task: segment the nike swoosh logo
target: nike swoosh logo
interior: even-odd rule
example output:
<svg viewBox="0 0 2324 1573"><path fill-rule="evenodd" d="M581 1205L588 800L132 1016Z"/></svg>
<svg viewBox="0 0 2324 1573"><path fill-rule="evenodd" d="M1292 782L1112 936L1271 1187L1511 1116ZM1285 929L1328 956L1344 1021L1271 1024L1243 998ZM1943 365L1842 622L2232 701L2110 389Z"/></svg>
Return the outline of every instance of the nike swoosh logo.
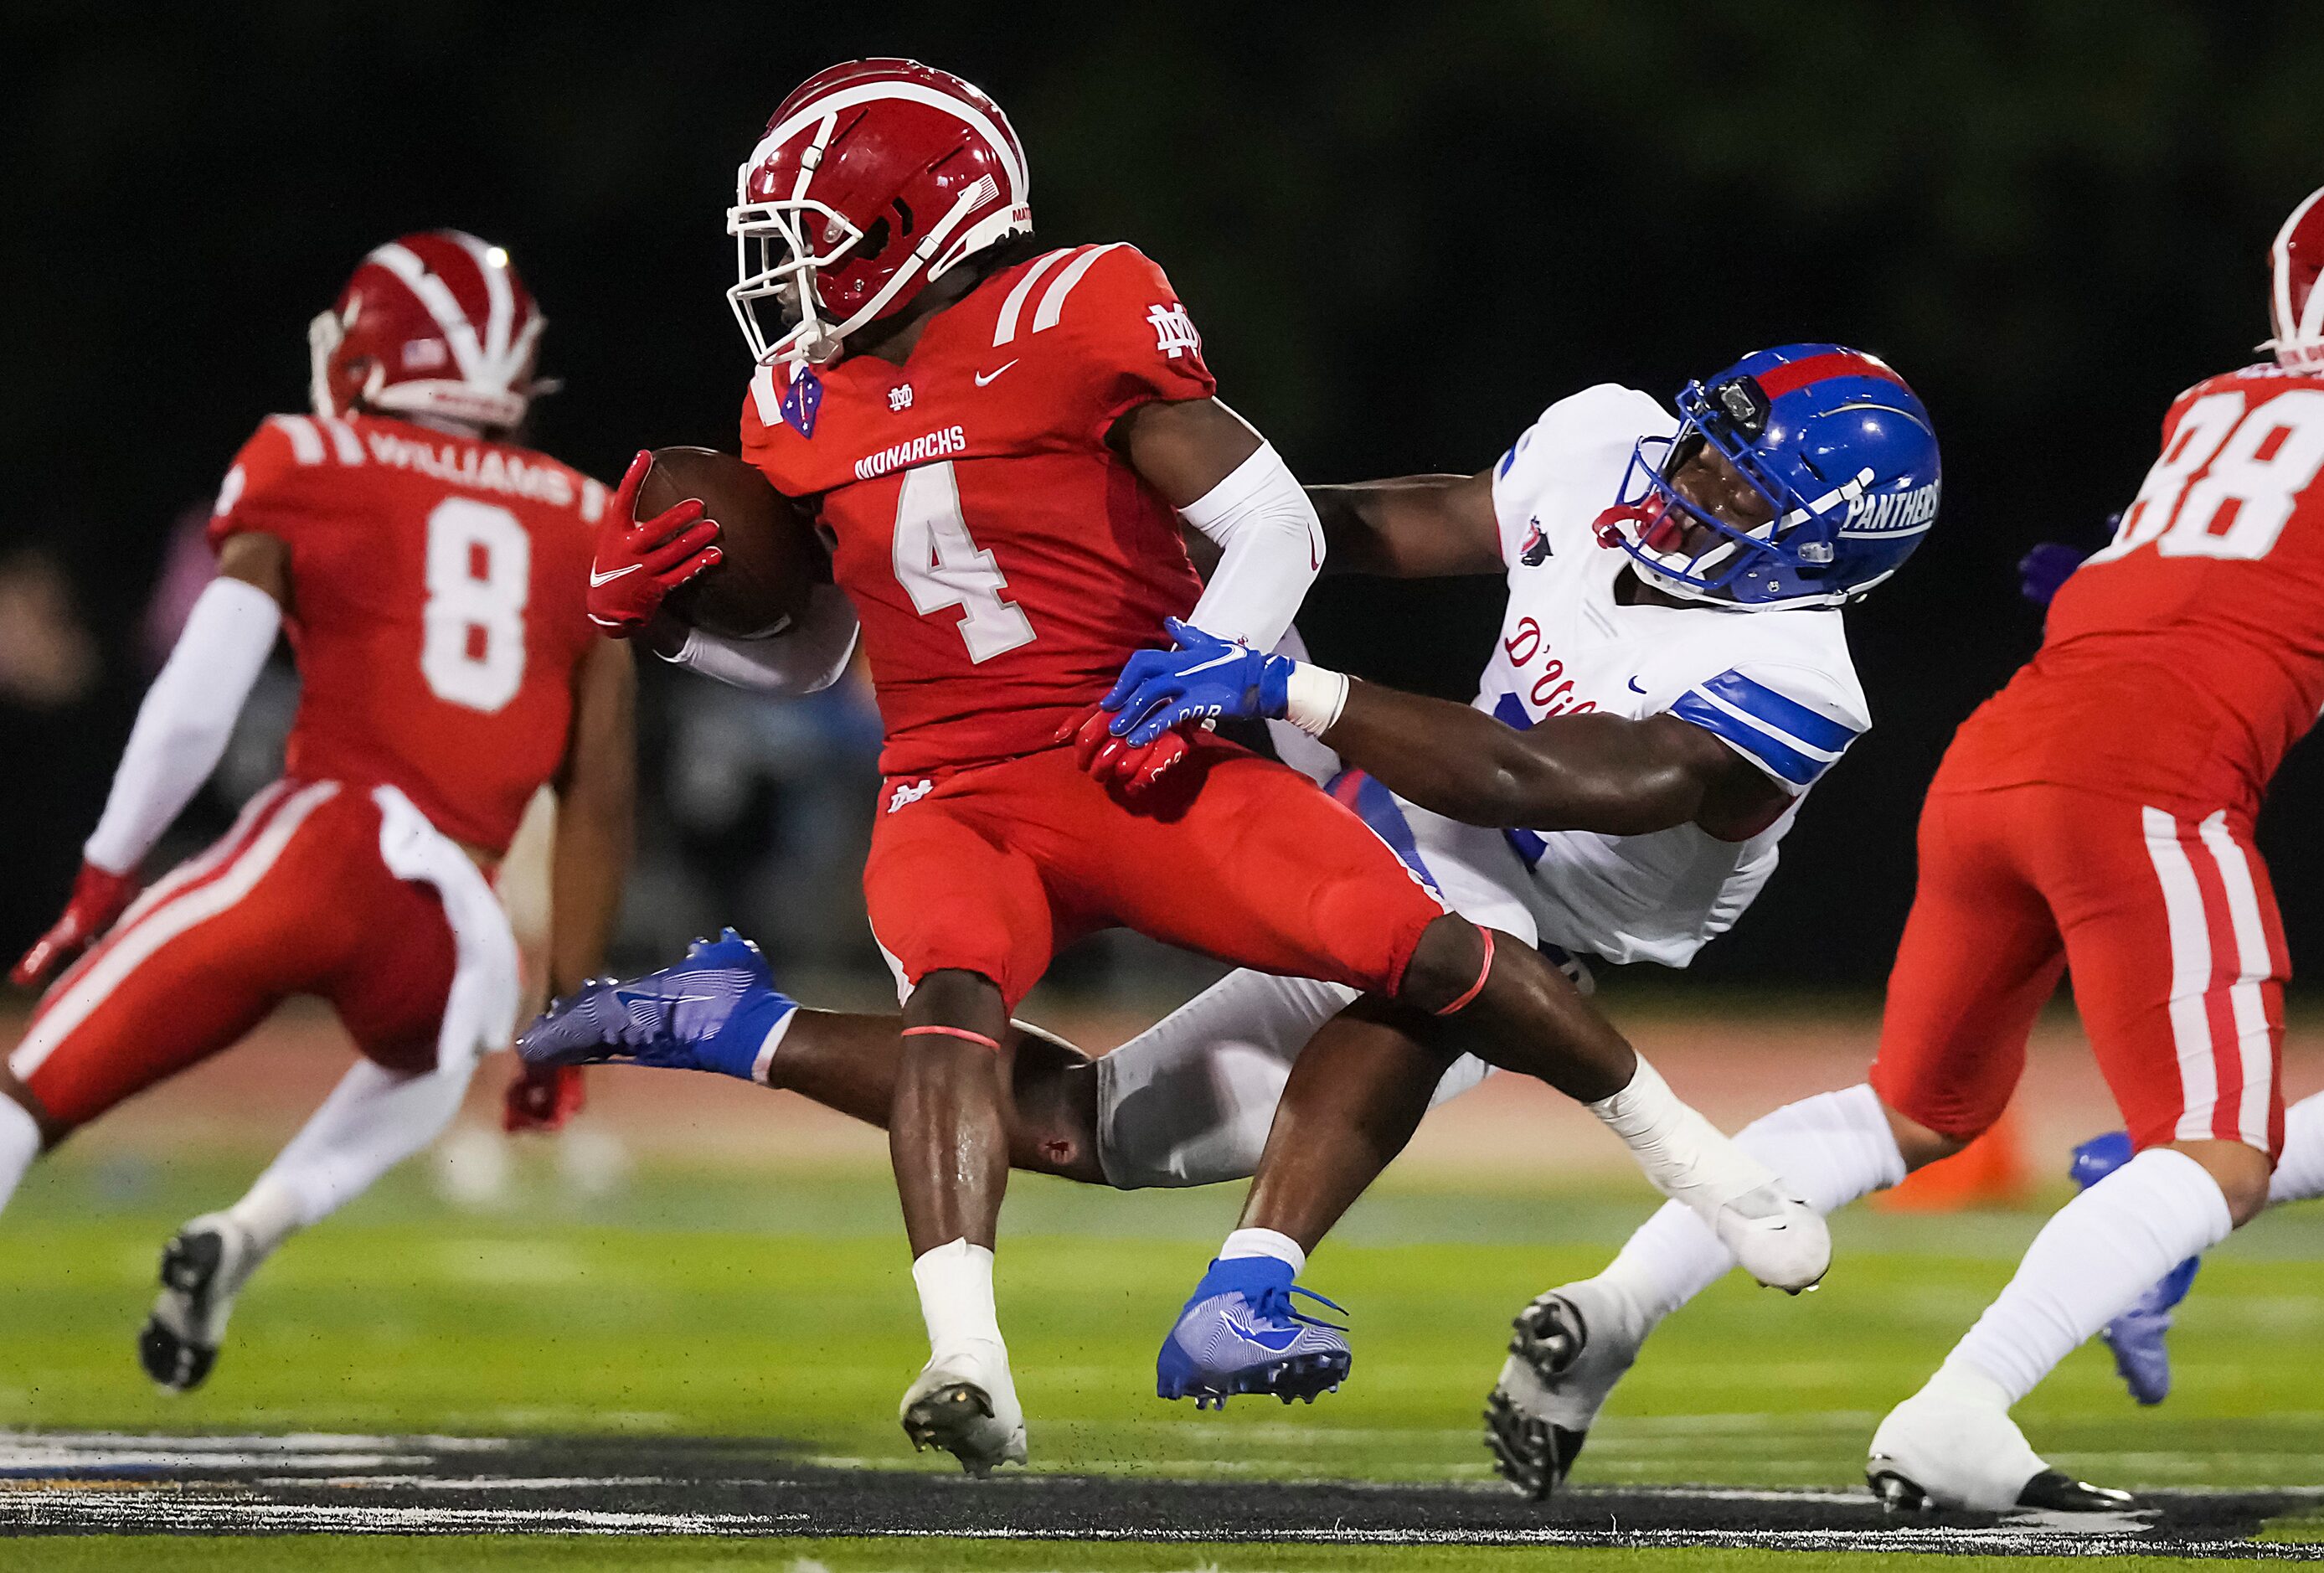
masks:
<svg viewBox="0 0 2324 1573"><path fill-rule="evenodd" d="M1021 357L1016 357L988 373L978 373L974 375L973 379L975 385L981 388L988 384L1018 363Z"/></svg>
<svg viewBox="0 0 2324 1573"><path fill-rule="evenodd" d="M1230 1330L1240 1337L1270 1351L1279 1352L1288 1348L1297 1339L1299 1331L1296 1328L1268 1332L1264 1332L1231 1315L1222 1317Z"/></svg>
<svg viewBox="0 0 2324 1573"><path fill-rule="evenodd" d="M1188 677L1232 663L1241 659L1247 652L1240 649L1235 649L1213 657L1204 662L1185 669L1178 674L1182 677Z"/></svg>
<svg viewBox="0 0 2324 1573"><path fill-rule="evenodd" d="M608 573L600 573L592 567L589 576L590 588L600 588L637 570L644 565L641 563L632 563L624 567Z"/></svg>
<svg viewBox="0 0 2324 1573"><path fill-rule="evenodd" d="M1646 694L1647 690L1639 685L1636 678L1632 677L1628 680L1628 687L1634 691L1642 695Z"/></svg>

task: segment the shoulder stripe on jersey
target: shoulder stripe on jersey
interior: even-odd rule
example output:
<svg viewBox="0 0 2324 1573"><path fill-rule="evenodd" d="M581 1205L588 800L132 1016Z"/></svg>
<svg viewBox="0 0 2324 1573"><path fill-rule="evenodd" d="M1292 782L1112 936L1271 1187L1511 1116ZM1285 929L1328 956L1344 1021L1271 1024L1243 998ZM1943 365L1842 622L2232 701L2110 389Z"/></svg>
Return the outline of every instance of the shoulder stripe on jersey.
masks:
<svg viewBox="0 0 2324 1573"><path fill-rule="evenodd" d="M1812 784L1832 762L1831 758L1813 757L1748 722L1729 708L1711 703L1697 689L1685 694L1671 708L1670 714L1712 733L1782 780L1802 790Z"/></svg>
<svg viewBox="0 0 2324 1573"><path fill-rule="evenodd" d="M996 324L993 347L999 347L1012 341L1016 336L1022 310L1033 288L1049 270L1072 254L1072 248L1063 248L1049 253L1036 261L1006 297Z"/></svg>
<svg viewBox="0 0 2324 1573"><path fill-rule="evenodd" d="M1732 669L1702 685L1703 691L1768 726L1817 749L1835 754L1846 747L1858 734L1857 729L1812 709Z"/></svg>
<svg viewBox="0 0 2324 1573"><path fill-rule="evenodd" d="M329 436L338 462L350 467L358 466L364 462L364 448L358 436L345 421L335 417L319 417L317 421Z"/></svg>
<svg viewBox="0 0 2324 1573"><path fill-rule="evenodd" d="M295 462L303 466L319 465L325 460L326 451L323 440L312 420L305 416L281 415L270 418L289 440Z"/></svg>
<svg viewBox="0 0 2324 1573"><path fill-rule="evenodd" d="M1513 465L1517 455L1517 449L1513 446L1501 458L1495 468L1496 478L1505 477Z"/></svg>
<svg viewBox="0 0 2324 1573"><path fill-rule="evenodd" d="M1037 333L1055 326L1058 321L1066 299L1088 271L1104 255L1126 243L1115 242L1090 248L1061 273L1045 293L1033 320L1032 330Z"/></svg>

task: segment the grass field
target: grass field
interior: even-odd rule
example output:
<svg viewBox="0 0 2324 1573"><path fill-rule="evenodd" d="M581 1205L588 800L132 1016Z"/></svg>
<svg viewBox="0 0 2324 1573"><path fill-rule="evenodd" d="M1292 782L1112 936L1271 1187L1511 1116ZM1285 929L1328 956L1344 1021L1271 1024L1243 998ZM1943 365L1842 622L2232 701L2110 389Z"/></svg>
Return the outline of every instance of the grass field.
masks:
<svg viewBox="0 0 2324 1573"><path fill-rule="evenodd" d="M885 1470L950 1468L910 1455L894 1424L894 1400L925 1351L886 1177L849 1165L791 1172L657 1167L610 1195L582 1200L536 1151L499 1212L454 1210L414 1170L285 1250L244 1301L217 1375L195 1396L168 1399L147 1385L130 1354L160 1242L187 1213L234 1194L248 1169L193 1161L132 1172L109 1161L62 1161L32 1178L0 1230L0 1428L147 1431L776 1436L818 1462ZM1013 1190L999 1278L1038 1470L1204 1479L1480 1481L1489 1476L1474 1423L1513 1310L1538 1289L1593 1269L1645 1210L1637 1190L1602 1184L1555 1193L1406 1181L1367 1203L1308 1276L1352 1311L1358 1362L1351 1386L1307 1409L1248 1402L1209 1415L1151 1397L1153 1348L1235 1207L1231 1191L1121 1196L1021 1180ZM1915 1219L1855 1211L1837 1222L1840 1263L1821 1292L1794 1301L1730 1279L1663 1328L1590 1443L1575 1482L1849 1487L1878 1414L1914 1388L2006 1276L2039 1212ZM2181 1390L2159 1411L2135 1410L2096 1346L2078 1353L2018 1413L2052 1460L2108 1485L2156 1487L2313 1485L2324 1480L2324 1362L2318 1361L2324 1208L2270 1217L2209 1261L2176 1337ZM1447 1566L1429 1551L792 1542L761 1546L478 1541L446 1566L739 1566L1101 1568ZM396 1542L268 1541L232 1566L369 1567ZM14 1542L1 1559L10 1568L121 1566L134 1542ZM207 1568L229 1542L170 1551L171 1567ZM1548 1567L1527 1553L1491 1551L1495 1568ZM1626 1552L1607 1566L1653 1568L1660 1555ZM1753 1552L1718 1552L1716 1566L1753 1566Z"/></svg>

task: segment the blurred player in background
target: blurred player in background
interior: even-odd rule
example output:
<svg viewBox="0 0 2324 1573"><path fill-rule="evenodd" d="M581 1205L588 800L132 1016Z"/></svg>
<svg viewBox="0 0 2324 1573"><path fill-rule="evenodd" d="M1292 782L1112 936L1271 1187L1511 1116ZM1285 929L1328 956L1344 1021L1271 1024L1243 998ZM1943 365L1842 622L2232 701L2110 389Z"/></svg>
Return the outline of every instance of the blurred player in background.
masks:
<svg viewBox="0 0 2324 1573"><path fill-rule="evenodd" d="M899 1406L911 1439L953 1451L972 1472L1025 1458L1025 1430L992 1300L992 1248L1010 1159L1002 1049L1011 1013L1063 942L1117 924L1223 959L1359 989L1375 1017L1460 1013L1480 1051L1591 1102L1661 1183L1778 1278L1805 1283L1823 1271L1821 1226L1670 1091L1538 953L1451 914L1358 818L1287 767L1205 733L1167 733L1135 747L1107 736L1095 707L1127 658L1177 615L1219 638L1273 648L1323 561L1315 511L1272 447L1217 399L1194 326L1159 268L1126 244L1044 249L1033 241L1023 149L996 105L964 81L911 61L869 60L829 69L791 93L742 168L730 220L742 275L730 297L759 365L743 412L743 454L784 495L814 498L863 637L887 732L880 813L864 880L871 923L905 998L899 1065L886 1120L932 1357ZM1251 1229L1228 1242L1211 1298L1244 1335L1213 1341L1184 1392L1314 1394L1346 1374L1345 1346L1284 1352L1302 1330L1287 1307L1300 1252L1279 1234ZM593 613L621 632L646 628L666 585L687 571L663 546L685 513L633 523L634 466L593 566ZM721 1040L757 1055L787 1007L753 949L736 940L699 948L687 986L715 1008ZM576 1034L616 1031L630 1007L613 987L567 1004ZM1181 520L1220 548L1207 584L1196 577L1178 533ZM842 641L807 625L760 643L821 650ZM747 662L750 652L703 647L695 663ZM1351 1014L1335 1030L1366 1035L1376 1022Z"/></svg>
<svg viewBox="0 0 2324 1573"><path fill-rule="evenodd" d="M585 612L589 556L606 494L596 482L510 440L533 396L541 315L503 250L455 230L410 235L374 250L311 330L313 414L270 417L235 458L208 527L220 563L142 707L67 910L12 974L21 985L55 977L0 1075L0 1203L38 1153L133 1095L233 1044L293 994L328 1000L364 1057L241 1202L188 1223L163 1250L161 1295L139 1343L144 1367L164 1388L190 1389L210 1370L235 1296L270 1253L432 1140L457 1111L479 1055L507 1043L519 998L517 945L490 884L530 800L545 782L558 790L550 981L570 988L599 964L613 917L632 835L633 674L627 650L595 638ZM278 632L288 632L304 687L281 780L254 798L226 837L137 896L137 866L212 770ZM553 1122L572 1085L530 1076L512 1088L512 1109Z"/></svg>
<svg viewBox="0 0 2324 1573"><path fill-rule="evenodd" d="M2324 1191L2324 1128L2311 1099L2273 1192L2270 1170L2286 1135L2280 1070L2286 948L2252 826L2276 766L2324 707L2324 211L2312 195L2279 236L2273 253L2273 361L2202 382L2175 401L2163 421L2162 452L2112 539L2057 588L2040 652L1960 727L1931 787L1920 821L1918 887L1890 982L1883 1037L1868 1084L1779 1108L1738 1138L1821 1207L1835 1208L1962 1148L1999 1117L2018 1080L2034 1018L2070 969L2076 1004L2136 1154L2084 1173L2093 1182L2043 1227L2011 1282L1924 1387L1886 1417L1874 1436L1867 1475L1891 1504L2107 1511L2131 1502L2049 1468L2007 1413L2072 1349L2131 1309L2163 1276L2268 1205ZM1728 1254L1688 1216L1664 1208L1598 1277L1561 1287L1527 1309L1503 1386L1558 1432L1568 1459L1654 1326L1726 1272Z"/></svg>

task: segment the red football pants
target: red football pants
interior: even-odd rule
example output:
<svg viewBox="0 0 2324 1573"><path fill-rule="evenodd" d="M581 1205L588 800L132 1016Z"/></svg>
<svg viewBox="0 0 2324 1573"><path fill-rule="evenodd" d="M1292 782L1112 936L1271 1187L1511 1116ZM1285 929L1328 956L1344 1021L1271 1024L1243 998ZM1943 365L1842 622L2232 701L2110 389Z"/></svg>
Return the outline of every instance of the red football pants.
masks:
<svg viewBox="0 0 2324 1573"><path fill-rule="evenodd" d="M1040 978L1056 949L1087 933L1115 925L1239 966L1393 994L1425 930L1446 910L1361 820L1298 773L1220 738L1194 738L1190 755L1142 798L1123 800L1091 779L1065 747L937 778L892 778L884 783L864 880L873 934L908 990L933 970L966 969L993 981L1012 1010Z"/></svg>
<svg viewBox="0 0 2324 1573"><path fill-rule="evenodd" d="M440 1020L457 963L453 935L433 887L398 879L380 861L381 811L365 791L337 782L282 782L255 798L226 837L143 893L109 933L48 990L7 1064L56 1124L69 1130L237 1041L290 995L315 994L330 1002L362 1053L393 1071L422 1072L435 1067Z"/></svg>
<svg viewBox="0 0 2324 1573"><path fill-rule="evenodd" d="M2274 1154L2282 1144L2282 988L2290 970L2274 896L2246 819L2225 810L2197 817L2060 786L2028 784L1990 790L1932 792L1920 819L1918 886L1895 965L1871 1085L1887 1106L1945 1136L1968 1140L1997 1120L2021 1075L2031 1023L2067 969L2087 1036L2138 1148L2181 1140L2226 1139Z"/></svg>

